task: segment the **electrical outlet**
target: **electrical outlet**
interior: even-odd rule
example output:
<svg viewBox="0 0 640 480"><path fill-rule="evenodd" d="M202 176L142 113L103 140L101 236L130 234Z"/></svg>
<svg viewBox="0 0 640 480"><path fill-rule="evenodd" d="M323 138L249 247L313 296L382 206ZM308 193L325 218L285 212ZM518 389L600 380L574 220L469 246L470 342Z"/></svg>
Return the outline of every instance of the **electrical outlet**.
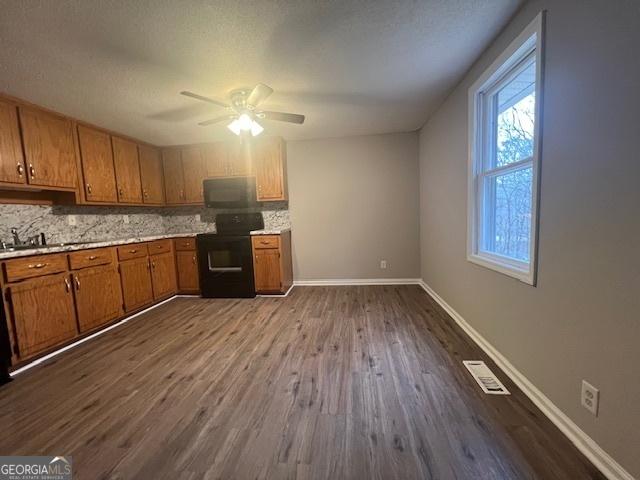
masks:
<svg viewBox="0 0 640 480"><path fill-rule="evenodd" d="M123 217L123 220L124 224L128 224L130 223L129 216L125 214L125 215L121 216Z"/></svg>
<svg viewBox="0 0 640 480"><path fill-rule="evenodd" d="M77 225L76 215L68 215L67 219L68 221L68 225L73 226Z"/></svg>
<svg viewBox="0 0 640 480"><path fill-rule="evenodd" d="M380 268L382 269L386 269L387 267L387 261L385 260L380 260Z"/></svg>
<svg viewBox="0 0 640 480"><path fill-rule="evenodd" d="M599 390L592 385L587 382L583 380L582 383L581 398L581 402L582 406L591 412L594 416L598 416L599 398Z"/></svg>

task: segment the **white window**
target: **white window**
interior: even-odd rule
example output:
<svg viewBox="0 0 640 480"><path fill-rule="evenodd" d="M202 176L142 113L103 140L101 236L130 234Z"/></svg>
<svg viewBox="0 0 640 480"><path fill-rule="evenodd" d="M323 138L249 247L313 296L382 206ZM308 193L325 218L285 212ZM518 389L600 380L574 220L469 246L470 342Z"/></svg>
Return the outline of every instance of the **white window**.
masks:
<svg viewBox="0 0 640 480"><path fill-rule="evenodd" d="M543 17L542 12L488 69L469 90L469 165L468 260L511 276L530 284L535 285L536 262L540 119L542 84L542 31Z"/></svg>

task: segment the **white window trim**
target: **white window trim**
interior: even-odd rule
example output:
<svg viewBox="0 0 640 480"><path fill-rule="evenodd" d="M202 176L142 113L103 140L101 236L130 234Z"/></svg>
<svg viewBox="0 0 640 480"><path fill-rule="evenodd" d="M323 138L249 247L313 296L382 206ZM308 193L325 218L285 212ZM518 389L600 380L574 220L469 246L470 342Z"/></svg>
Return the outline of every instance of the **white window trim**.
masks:
<svg viewBox="0 0 640 480"><path fill-rule="evenodd" d="M544 20L544 12L540 12L535 18L476 81L469 89L468 114L469 126L468 192L467 260L474 263L512 277L535 287L537 272L538 220L540 155L542 131L541 126L543 98ZM482 146L482 98L486 91L527 56L535 48L536 70L534 137L532 164L532 175L531 234L529 263L519 261L479 250L479 205L477 205L478 193L479 163L483 157L480 153ZM508 170L512 165L504 167Z"/></svg>

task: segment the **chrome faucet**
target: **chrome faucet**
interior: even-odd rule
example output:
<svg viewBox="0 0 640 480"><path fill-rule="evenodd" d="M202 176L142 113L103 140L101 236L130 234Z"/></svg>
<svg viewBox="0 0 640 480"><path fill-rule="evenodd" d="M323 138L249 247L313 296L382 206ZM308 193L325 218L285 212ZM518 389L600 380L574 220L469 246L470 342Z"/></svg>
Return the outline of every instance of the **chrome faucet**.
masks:
<svg viewBox="0 0 640 480"><path fill-rule="evenodd" d="M20 240L17 228L13 227L12 229L11 227L11 233L13 236L13 244L16 245L21 245L22 243L22 241Z"/></svg>

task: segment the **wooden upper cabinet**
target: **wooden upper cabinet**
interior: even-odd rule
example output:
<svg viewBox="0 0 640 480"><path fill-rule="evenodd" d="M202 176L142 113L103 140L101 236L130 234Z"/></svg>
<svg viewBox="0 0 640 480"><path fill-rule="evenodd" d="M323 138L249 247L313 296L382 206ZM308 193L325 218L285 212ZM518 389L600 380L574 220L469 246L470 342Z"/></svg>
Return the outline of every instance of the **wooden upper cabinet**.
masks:
<svg viewBox="0 0 640 480"><path fill-rule="evenodd" d="M271 138L260 141L254 145L253 157L256 176L257 196L258 201L272 201L287 200L286 165L286 146L283 140L279 138Z"/></svg>
<svg viewBox="0 0 640 480"><path fill-rule="evenodd" d="M119 203L142 203L142 193L137 143L117 137L112 137L113 150L118 198Z"/></svg>
<svg viewBox="0 0 640 480"><path fill-rule="evenodd" d="M18 110L22 131L26 168L27 166L28 183L32 185L76 189L78 175L72 122L69 119L28 107L20 106Z"/></svg>
<svg viewBox="0 0 640 480"><path fill-rule="evenodd" d="M164 204L165 200L164 189L164 180L162 162L160 151L156 148L144 145L138 145L139 155L140 171L143 199L143 203L148 204Z"/></svg>
<svg viewBox="0 0 640 480"><path fill-rule="evenodd" d="M24 359L72 338L77 334L73 295L71 289L71 281L67 273L26 280L8 288L20 359Z"/></svg>
<svg viewBox="0 0 640 480"><path fill-rule="evenodd" d="M203 180L206 176L205 166L202 147L198 145L184 147L181 153L184 184L184 192L183 199L185 203L203 203L204 199L203 192Z"/></svg>
<svg viewBox="0 0 640 480"><path fill-rule="evenodd" d="M4 182L20 184L26 183L26 173L20 135L17 111L17 107L10 103L0 100L0 182Z"/></svg>
<svg viewBox="0 0 640 480"><path fill-rule="evenodd" d="M248 176L253 175L252 161L253 149L253 143L249 141L238 142L240 141L234 141L227 144L228 152L227 160L228 164L228 172L227 176Z"/></svg>
<svg viewBox="0 0 640 480"><path fill-rule="evenodd" d="M123 314L123 300L119 274L116 266L108 265L103 267L89 268L74 272L72 276L80 334L91 330L118 318Z"/></svg>
<svg viewBox="0 0 640 480"><path fill-rule="evenodd" d="M181 151L177 148L167 148L162 150L162 156L164 176L165 194L167 204L179 204L184 203L184 195L185 187L181 156Z"/></svg>
<svg viewBox="0 0 640 480"><path fill-rule="evenodd" d="M78 135L84 184L85 199L90 202L100 202L117 203L116 183L111 138L110 134L88 127L78 125Z"/></svg>
<svg viewBox="0 0 640 480"><path fill-rule="evenodd" d="M224 177L228 176L228 143L224 142L217 142L203 146L203 153L205 164L207 177L214 178Z"/></svg>

